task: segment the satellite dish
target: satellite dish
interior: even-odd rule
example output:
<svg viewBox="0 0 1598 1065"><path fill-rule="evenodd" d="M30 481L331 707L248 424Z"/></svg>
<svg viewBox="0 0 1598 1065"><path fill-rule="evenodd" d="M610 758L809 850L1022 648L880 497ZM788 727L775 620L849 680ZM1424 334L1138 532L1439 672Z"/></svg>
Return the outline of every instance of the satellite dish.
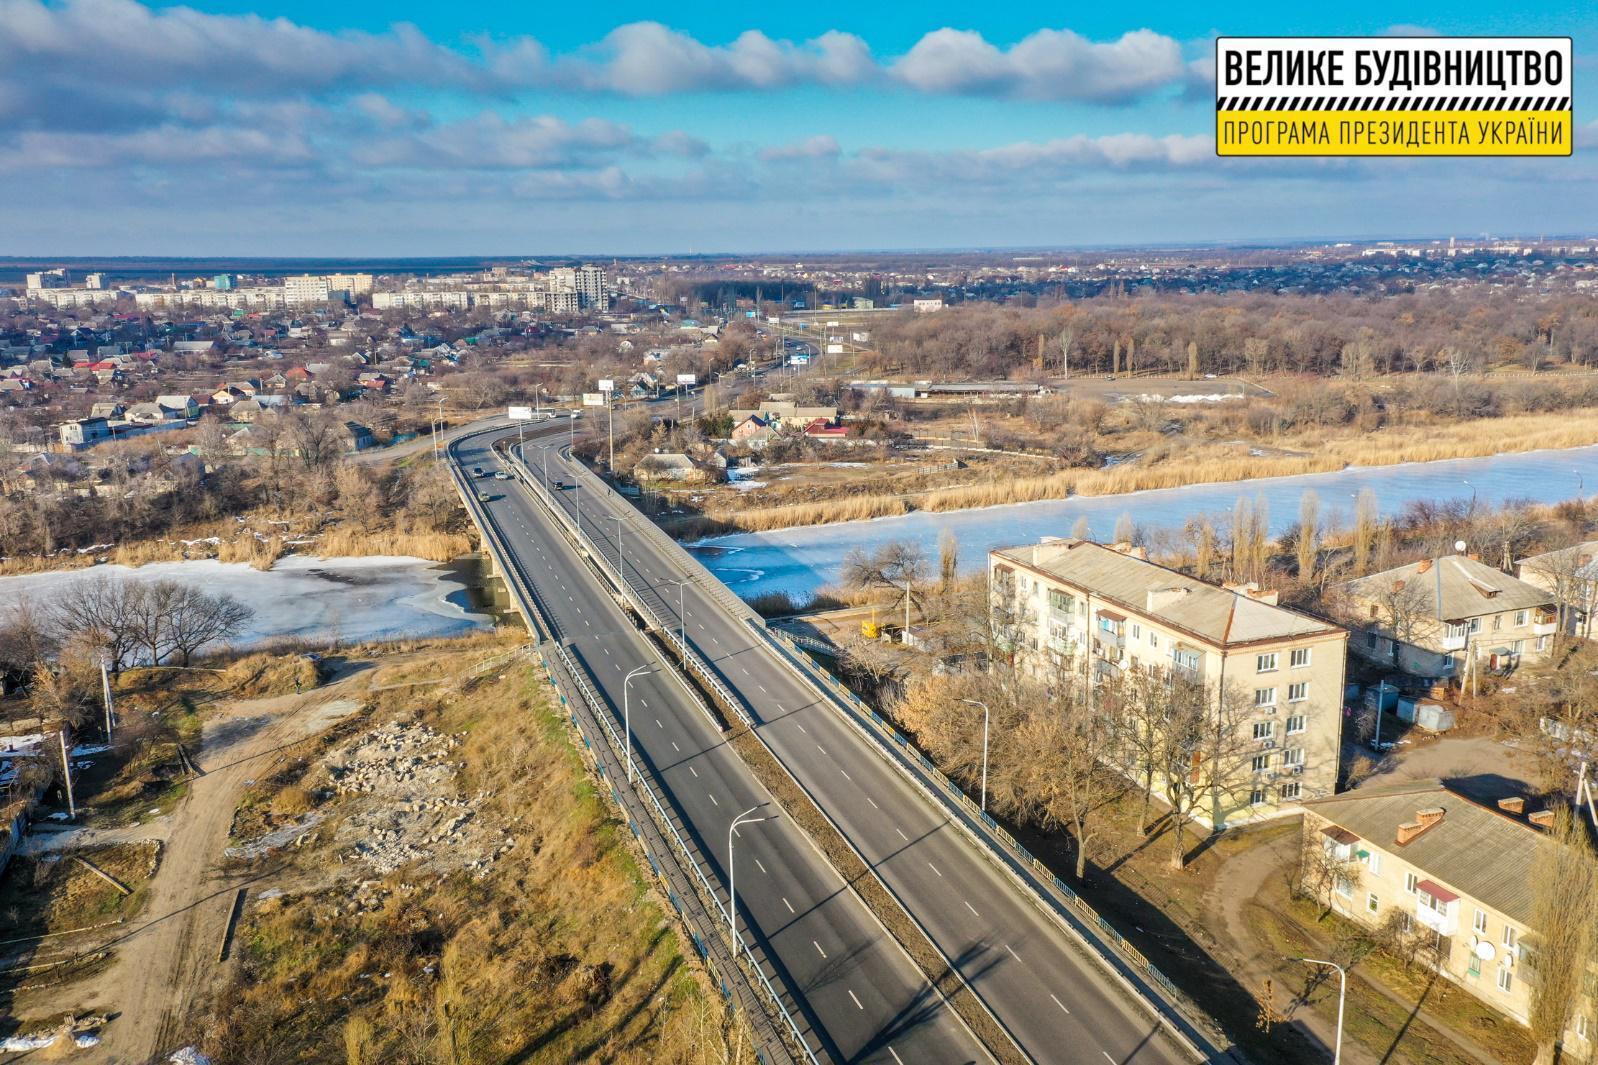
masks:
<svg viewBox="0 0 1598 1065"><path fill-rule="evenodd" d="M1461 553L1467 549L1467 543L1463 540L1457 540L1454 545L1455 551Z"/></svg>
<svg viewBox="0 0 1598 1065"><path fill-rule="evenodd" d="M1475 945L1474 950L1475 955L1481 960L1486 961L1492 961L1496 954L1496 950L1493 944L1486 940L1481 940Z"/></svg>

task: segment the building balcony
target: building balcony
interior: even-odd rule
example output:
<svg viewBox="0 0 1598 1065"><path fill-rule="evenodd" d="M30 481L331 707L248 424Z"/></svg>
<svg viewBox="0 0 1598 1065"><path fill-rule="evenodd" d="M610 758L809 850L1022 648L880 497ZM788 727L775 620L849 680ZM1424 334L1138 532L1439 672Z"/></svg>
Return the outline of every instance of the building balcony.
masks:
<svg viewBox="0 0 1598 1065"><path fill-rule="evenodd" d="M1444 635L1441 640L1441 650L1444 652L1451 652L1461 650L1466 647L1468 640L1468 635L1464 634L1458 635Z"/></svg>
<svg viewBox="0 0 1598 1065"><path fill-rule="evenodd" d="M1415 919L1418 923L1442 936L1453 936L1458 930L1459 899L1456 894L1429 880L1421 880L1416 887Z"/></svg>
<svg viewBox="0 0 1598 1065"><path fill-rule="evenodd" d="M1558 629L1557 622L1553 620L1545 622L1536 622L1530 627L1534 636L1543 636L1555 634Z"/></svg>

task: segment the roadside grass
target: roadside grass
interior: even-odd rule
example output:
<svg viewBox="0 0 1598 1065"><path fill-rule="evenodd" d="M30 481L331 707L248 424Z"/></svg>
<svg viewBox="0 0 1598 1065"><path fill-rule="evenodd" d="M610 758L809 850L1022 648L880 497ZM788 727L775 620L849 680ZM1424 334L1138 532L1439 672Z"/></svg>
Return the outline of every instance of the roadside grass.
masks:
<svg viewBox="0 0 1598 1065"><path fill-rule="evenodd" d="M457 783L461 793L484 796L475 816L511 830L516 843L483 869L440 873L414 865L382 879L344 861L331 842L340 801L319 787L319 758L257 785L253 802L285 816L310 804L330 816L305 844L261 860L269 878L288 894L249 907L240 931L241 961L205 1043L217 1065L271 1059L349 1064L438 1061L752 1063L747 1033L698 969L628 845L628 834L593 786L557 712L523 661L512 661L455 685L408 685L369 694L369 711L333 731L344 738L390 720L411 720L461 738ZM473 666L501 651L480 639L464 649L439 648L428 663L379 668L373 682L470 677Z"/></svg>
<svg viewBox="0 0 1598 1065"><path fill-rule="evenodd" d="M126 920L141 911L148 898L147 885L159 862L160 844L149 840L72 852L121 882L132 891L127 896L67 854L14 856L0 882L0 922L5 930L0 939L19 939L63 932L111 921ZM61 953L56 948L49 948L48 953Z"/></svg>

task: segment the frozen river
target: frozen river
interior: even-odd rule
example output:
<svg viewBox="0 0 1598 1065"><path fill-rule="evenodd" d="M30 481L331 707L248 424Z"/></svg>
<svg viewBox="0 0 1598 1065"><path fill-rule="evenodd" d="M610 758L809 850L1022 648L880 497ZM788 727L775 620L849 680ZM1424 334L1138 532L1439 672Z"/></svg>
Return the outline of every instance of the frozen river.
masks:
<svg viewBox="0 0 1598 1065"><path fill-rule="evenodd" d="M802 599L835 580L845 554L853 547L871 548L887 541L915 541L935 562L939 535L946 528L957 536L962 570L982 569L988 549L1034 542L1044 535L1070 535L1079 518L1086 518L1093 539L1109 540L1121 515L1129 514L1141 529L1179 528L1195 516L1229 514L1238 498L1263 498L1269 509L1271 532L1278 535L1296 525L1301 496L1313 488L1320 500L1322 525L1349 524L1358 492L1371 488L1384 515L1396 514L1413 500L1471 498L1492 506L1514 498L1549 504L1598 491L1598 445L1577 449L1523 453L1491 457L1349 469L1335 472L1181 487L1106 496L1082 497L940 513L920 512L865 521L724 536L703 541L690 548L705 565L745 598L781 590Z"/></svg>
<svg viewBox="0 0 1598 1065"><path fill-rule="evenodd" d="M492 626L493 618L470 610L466 587L448 565L411 557L316 558L290 555L265 572L243 564L206 560L154 563L135 568L111 565L0 578L0 611L23 598L44 605L65 586L79 580L108 579L150 581L170 579L214 593L226 593L254 608L255 614L234 646L251 646L278 639L354 642L453 635Z"/></svg>

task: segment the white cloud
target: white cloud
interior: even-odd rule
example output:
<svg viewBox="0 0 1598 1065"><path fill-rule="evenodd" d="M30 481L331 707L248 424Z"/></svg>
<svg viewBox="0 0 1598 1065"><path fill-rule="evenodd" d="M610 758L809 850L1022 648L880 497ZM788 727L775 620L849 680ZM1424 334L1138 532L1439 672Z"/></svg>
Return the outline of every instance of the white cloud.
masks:
<svg viewBox="0 0 1598 1065"><path fill-rule="evenodd" d="M1146 29L1132 31L1112 42L1096 43L1068 30L1041 29L1003 51L975 32L945 28L924 35L908 53L892 65L892 75L905 84L926 92L978 94L1052 100L1075 99L1109 102L1121 101L1180 82L1186 74L1181 47L1175 40Z"/></svg>
<svg viewBox="0 0 1598 1065"><path fill-rule="evenodd" d="M758 153L758 157L764 162L774 162L816 160L837 158L841 153L839 142L831 135L815 135L798 142L765 148Z"/></svg>

